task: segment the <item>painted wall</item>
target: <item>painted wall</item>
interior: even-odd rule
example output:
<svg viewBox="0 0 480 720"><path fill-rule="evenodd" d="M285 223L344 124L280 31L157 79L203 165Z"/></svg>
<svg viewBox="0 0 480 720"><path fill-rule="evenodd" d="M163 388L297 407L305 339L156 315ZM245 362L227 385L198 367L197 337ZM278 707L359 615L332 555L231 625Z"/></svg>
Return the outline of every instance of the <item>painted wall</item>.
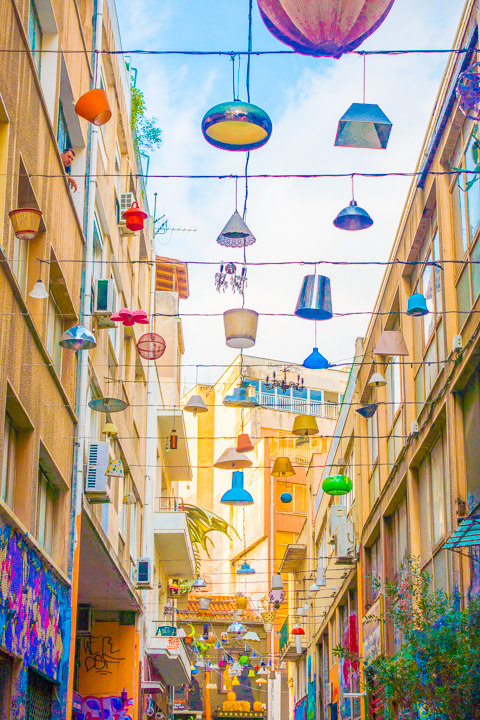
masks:
<svg viewBox="0 0 480 720"><path fill-rule="evenodd" d="M51 571L21 533L0 521L0 646L10 653L22 658L22 663L16 676L12 693L12 705L18 718L24 718L27 686L27 668L31 666L52 680L60 683L56 693L58 697L54 710L54 717L62 717L66 696L67 664L70 642L70 590Z"/></svg>

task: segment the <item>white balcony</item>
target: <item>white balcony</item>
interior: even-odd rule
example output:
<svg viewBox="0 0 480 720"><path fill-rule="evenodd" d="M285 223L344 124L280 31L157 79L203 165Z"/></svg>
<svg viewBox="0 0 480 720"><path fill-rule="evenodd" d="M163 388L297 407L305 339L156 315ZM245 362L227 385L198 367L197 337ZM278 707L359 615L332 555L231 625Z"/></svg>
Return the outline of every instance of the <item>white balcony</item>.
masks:
<svg viewBox="0 0 480 720"><path fill-rule="evenodd" d="M167 575L172 578L191 579L195 577L195 562L192 542L189 531L186 512L182 510L183 504L178 498L157 498L157 508L154 514L154 533L155 543Z"/></svg>
<svg viewBox="0 0 480 720"><path fill-rule="evenodd" d="M326 418L336 420L338 416L338 405L330 403L325 403L309 400L305 398L294 398L288 395L257 392L255 396L260 406L271 409L293 413L297 415L302 414L311 415L322 418Z"/></svg>
<svg viewBox="0 0 480 720"><path fill-rule="evenodd" d="M166 683L171 686L180 686L191 681L190 661L189 661L183 641L179 638L173 637L151 637L146 651Z"/></svg>

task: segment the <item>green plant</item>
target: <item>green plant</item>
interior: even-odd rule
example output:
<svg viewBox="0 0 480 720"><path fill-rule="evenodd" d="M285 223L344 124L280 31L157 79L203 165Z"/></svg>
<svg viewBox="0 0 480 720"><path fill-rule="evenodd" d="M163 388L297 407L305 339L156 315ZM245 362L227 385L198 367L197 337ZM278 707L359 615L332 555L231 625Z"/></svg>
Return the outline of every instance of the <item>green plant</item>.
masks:
<svg viewBox="0 0 480 720"><path fill-rule="evenodd" d="M187 520L191 539L194 546L194 550L197 572L199 571L201 559L200 558L199 547L201 547L209 558L209 543L212 547L216 547L208 534L216 531L222 533L231 539L230 531L233 531L240 540L240 537L234 527L216 514L202 508L185 503L184 507L187 514ZM182 592L187 592L191 587L191 583L182 583L180 587Z"/></svg>
<svg viewBox="0 0 480 720"><path fill-rule="evenodd" d="M135 145L141 155L146 156L146 150L152 151L161 146L162 138L162 131L157 125L158 121L154 118L147 118L145 114L146 112L146 105L143 92L132 86L131 89L131 128L135 135Z"/></svg>

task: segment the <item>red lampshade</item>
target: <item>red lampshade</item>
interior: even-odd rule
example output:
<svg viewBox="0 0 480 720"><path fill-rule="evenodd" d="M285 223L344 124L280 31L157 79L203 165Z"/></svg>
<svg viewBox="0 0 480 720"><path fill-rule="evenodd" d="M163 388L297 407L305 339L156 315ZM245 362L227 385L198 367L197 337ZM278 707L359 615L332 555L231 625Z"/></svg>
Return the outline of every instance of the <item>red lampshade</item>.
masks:
<svg viewBox="0 0 480 720"><path fill-rule="evenodd" d="M140 337L137 343L137 349L140 356L148 360L155 360L160 358L164 354L166 347L165 340L159 335L155 333L146 333Z"/></svg>
<svg viewBox="0 0 480 720"><path fill-rule="evenodd" d="M292 635L305 635L305 631L298 625L294 627L292 631Z"/></svg>
<svg viewBox="0 0 480 720"><path fill-rule="evenodd" d="M131 230L134 231L142 230L144 227L144 220L149 216L146 212L140 209L138 204L135 200L130 208L123 213L122 216L126 221L126 227Z"/></svg>

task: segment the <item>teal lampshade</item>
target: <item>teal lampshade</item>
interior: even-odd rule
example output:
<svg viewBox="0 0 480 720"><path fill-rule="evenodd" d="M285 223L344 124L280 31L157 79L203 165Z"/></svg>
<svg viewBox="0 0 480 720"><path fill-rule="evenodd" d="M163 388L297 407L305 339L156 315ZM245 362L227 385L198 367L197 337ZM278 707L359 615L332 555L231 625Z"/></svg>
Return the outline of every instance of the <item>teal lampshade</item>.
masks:
<svg viewBox="0 0 480 720"><path fill-rule="evenodd" d="M230 407L254 407L258 406L258 402L255 397L249 395L246 387L242 386L234 388L232 395L227 395L223 400L223 405Z"/></svg>
<svg viewBox="0 0 480 720"><path fill-rule="evenodd" d="M247 575L255 574L255 569L253 568L246 562L246 563L241 564L239 568L237 569L236 574L245 575L249 574Z"/></svg>
<svg viewBox="0 0 480 720"><path fill-rule="evenodd" d="M429 314L429 311L425 297L419 293L414 293L409 297L408 301L407 314L411 316L418 317L423 316Z"/></svg>
<svg viewBox="0 0 480 720"><path fill-rule="evenodd" d="M272 128L272 122L268 115L260 108L252 104L236 100L232 102L221 103L213 107L207 112L202 121L202 131L206 140L213 146L230 151L249 151L263 146L271 136Z"/></svg>
<svg viewBox="0 0 480 720"><path fill-rule="evenodd" d="M349 494L348 493L352 490L353 486L351 479L343 475L335 475L327 477L323 482L322 487L323 491L327 494L336 496Z"/></svg>
<svg viewBox="0 0 480 720"><path fill-rule="evenodd" d="M232 473L232 486L222 497L220 501L223 504L237 506L251 505L254 501L252 495L244 489L244 473L241 471L236 471Z"/></svg>

